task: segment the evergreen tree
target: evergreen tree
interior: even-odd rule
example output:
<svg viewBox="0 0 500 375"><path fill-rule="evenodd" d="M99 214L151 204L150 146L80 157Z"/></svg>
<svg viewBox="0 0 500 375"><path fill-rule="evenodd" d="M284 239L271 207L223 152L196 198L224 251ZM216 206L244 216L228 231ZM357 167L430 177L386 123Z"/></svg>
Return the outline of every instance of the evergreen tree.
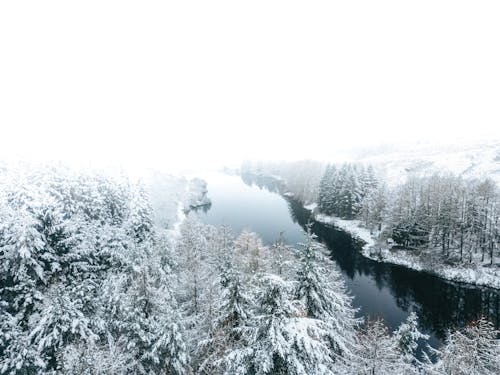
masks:
<svg viewBox="0 0 500 375"><path fill-rule="evenodd" d="M402 323L394 333L394 337L398 344L398 348L405 362L409 365L419 365L419 362L416 357L416 348L417 350L419 340L427 340L429 336L420 332L418 328L418 319L416 314L413 311L408 317L406 321Z"/></svg>
<svg viewBox="0 0 500 375"><path fill-rule="evenodd" d="M125 375L130 373L130 369L138 367L124 347L118 344L110 334L107 339L103 344L94 342L83 344L80 343L68 345L64 350L62 360L64 370L63 373L68 374L97 375Z"/></svg>
<svg viewBox="0 0 500 375"><path fill-rule="evenodd" d="M318 192L318 204L320 211L326 214L330 215L333 213L334 201L334 197L333 193L335 186L335 181L336 169L334 165L329 164L326 168L324 173L320 181Z"/></svg>
<svg viewBox="0 0 500 375"><path fill-rule="evenodd" d="M311 374L330 374L332 364L328 347L322 339L326 333L320 320L303 317L302 303L293 300L293 285L279 277L274 275L266 275L261 279L261 283L256 300L257 311L246 330L244 345L235 348L225 356L224 361L226 368L225 374L254 374L258 375L273 374L281 375L290 374L302 375Z"/></svg>
<svg viewBox="0 0 500 375"><path fill-rule="evenodd" d="M135 371L141 374L164 372L171 374L182 374L189 370L189 358L179 314L176 310L177 304L172 295L170 283L156 257L148 255L148 251L143 249L143 257L140 263L134 265L131 273L111 279L108 285L107 304L108 328L117 339L118 343L126 348L131 355L136 366Z"/></svg>
<svg viewBox="0 0 500 375"><path fill-rule="evenodd" d="M127 224L130 235L139 243L151 239L153 234L153 220L152 209L149 198L143 184L136 184L131 191L132 197L130 201L130 213ZM109 198L110 202L110 208L113 218L116 211L114 201Z"/></svg>
<svg viewBox="0 0 500 375"><path fill-rule="evenodd" d="M38 359L43 362L43 369L50 369L54 370L58 369L63 350L69 343L78 341L85 342L90 342L95 340L99 337L92 331L89 317L85 315L83 311L86 307L82 305L82 301L78 296L78 292L82 289L75 285L72 291L77 293L68 293L70 289L61 285L54 284L47 293L38 311L39 318L35 323L29 324L29 338L30 342L37 350Z"/></svg>
<svg viewBox="0 0 500 375"><path fill-rule="evenodd" d="M347 294L344 282L334 263L325 256L325 247L316 241L316 237L311 231L311 224L307 224L305 235L305 241L300 247L297 252L298 261L296 298L304 303L306 317L321 320L325 325L326 338L334 355L340 355L350 351L354 343L355 328L359 322L355 317L356 310L351 305L352 300Z"/></svg>

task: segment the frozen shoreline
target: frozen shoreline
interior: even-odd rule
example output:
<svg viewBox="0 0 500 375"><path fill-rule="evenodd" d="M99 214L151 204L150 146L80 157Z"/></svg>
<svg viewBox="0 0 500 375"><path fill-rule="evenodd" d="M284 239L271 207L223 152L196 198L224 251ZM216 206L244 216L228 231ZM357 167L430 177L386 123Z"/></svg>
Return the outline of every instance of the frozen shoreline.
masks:
<svg viewBox="0 0 500 375"><path fill-rule="evenodd" d="M314 220L321 223L332 225L348 233L353 237L364 242L361 250L361 254L366 257L375 261L394 264L403 266L413 270L427 272L444 279L456 282L465 283L478 286L483 286L500 289L500 268L490 268L473 264L469 266L462 265L458 266L451 266L423 260L405 250L391 251L386 244L378 242L368 229L361 227L359 220L346 220L322 214L316 213L307 206L304 207L313 212Z"/></svg>

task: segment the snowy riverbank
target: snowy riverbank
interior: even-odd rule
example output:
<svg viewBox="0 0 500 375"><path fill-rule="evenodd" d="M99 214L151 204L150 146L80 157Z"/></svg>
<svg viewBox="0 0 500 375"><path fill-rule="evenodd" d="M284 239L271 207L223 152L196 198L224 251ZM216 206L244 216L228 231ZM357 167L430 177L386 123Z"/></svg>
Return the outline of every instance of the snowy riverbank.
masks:
<svg viewBox="0 0 500 375"><path fill-rule="evenodd" d="M496 266L492 268L475 264L467 265L447 265L434 261L430 258L428 253L424 253L425 257L416 256L414 251L400 250L390 250L387 244L379 241L372 235L368 229L362 227L359 220L344 220L336 217L328 216L323 214L315 213L313 218L318 222L334 226L348 233L355 238L362 241L364 244L361 250L362 255L376 261L390 263L403 266L414 270L427 272L447 280L481 286L485 286L500 289L500 268ZM314 212L314 207L309 205L304 207Z"/></svg>
<svg viewBox="0 0 500 375"><path fill-rule="evenodd" d="M170 240L174 241L180 236L180 226L190 211L204 206L208 206L212 203L208 197L207 183L202 179L194 177L188 177L181 175L174 175L152 170L143 178L153 210L153 218L157 230L165 230Z"/></svg>

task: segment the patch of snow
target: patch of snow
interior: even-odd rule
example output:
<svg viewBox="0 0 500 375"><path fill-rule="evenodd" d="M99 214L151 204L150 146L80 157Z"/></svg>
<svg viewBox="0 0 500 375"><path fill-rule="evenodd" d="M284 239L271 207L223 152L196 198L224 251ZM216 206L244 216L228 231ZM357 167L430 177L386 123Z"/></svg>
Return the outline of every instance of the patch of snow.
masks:
<svg viewBox="0 0 500 375"><path fill-rule="evenodd" d="M307 210L313 211L317 208L318 204L316 203L311 203L304 206Z"/></svg>
<svg viewBox="0 0 500 375"><path fill-rule="evenodd" d="M345 220L337 217L320 214L315 214L315 220L321 223L332 225L348 233L355 238L363 241L364 244L361 250L362 255L375 261L400 265L418 271L422 271L430 273L447 280L495 288L500 290L500 268L494 267L481 266L476 264L470 265L445 265L441 263L434 262L423 259L414 254L411 250L404 250L392 251L384 244L377 241L376 235L372 235L369 230L360 226L361 224L359 220Z"/></svg>
<svg viewBox="0 0 500 375"><path fill-rule="evenodd" d="M447 280L458 282L490 287L500 289L500 270L498 267L492 268L475 264L469 265L446 265L439 263L426 262L420 258L414 255L409 251L399 250L393 253L387 249L382 249L381 259L376 257L373 253L369 254L362 254L374 260L400 265L419 271L425 271Z"/></svg>
<svg viewBox="0 0 500 375"><path fill-rule="evenodd" d="M347 220L341 219L337 217L320 214L315 214L315 220L319 222L332 225L341 229L350 234L354 237L361 240L365 243L362 250L368 250L375 245L375 240L369 230L360 226L360 220Z"/></svg>

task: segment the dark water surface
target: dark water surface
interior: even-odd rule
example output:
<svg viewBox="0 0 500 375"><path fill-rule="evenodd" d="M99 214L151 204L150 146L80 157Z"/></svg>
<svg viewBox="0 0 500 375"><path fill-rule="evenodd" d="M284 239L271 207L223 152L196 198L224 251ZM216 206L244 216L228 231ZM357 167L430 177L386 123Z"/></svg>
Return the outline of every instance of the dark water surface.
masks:
<svg viewBox="0 0 500 375"><path fill-rule="evenodd" d="M485 314L498 328L500 324L500 290L471 286L449 282L425 273L409 270L400 266L379 263L363 257L359 253L360 244L345 233L325 224L313 223L313 231L321 242L326 244L343 275L347 286L354 299L353 304L360 309L359 314L365 317L382 317L391 329L395 329L413 311L417 312L422 330L431 336L429 342L433 346L439 346L447 330L463 326L468 322ZM279 193L284 191L279 181L251 175L240 177L216 173L203 176L208 184L208 194L213 204L208 211L199 213L200 218L205 222L214 225L228 224L236 235L245 228L258 233L266 244L272 244L282 231L287 243L292 246L303 240L303 230L310 217L309 211L296 202Z"/></svg>

